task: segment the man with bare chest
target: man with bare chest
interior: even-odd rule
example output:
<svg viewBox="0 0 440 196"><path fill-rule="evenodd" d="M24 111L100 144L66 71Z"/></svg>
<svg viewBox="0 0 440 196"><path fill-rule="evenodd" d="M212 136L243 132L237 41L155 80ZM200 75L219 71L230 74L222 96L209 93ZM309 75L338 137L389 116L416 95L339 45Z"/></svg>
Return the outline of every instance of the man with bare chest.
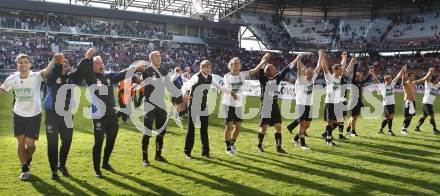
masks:
<svg viewBox="0 0 440 196"><path fill-rule="evenodd" d="M415 116L416 112L415 104L416 92L415 88L417 84L421 84L422 83L433 74L434 70L434 68L430 68L426 76L421 79L417 80L415 80L415 74L409 72L407 66L405 66L403 71L402 82L403 89L404 93L404 116L405 118L403 123L403 127L401 133L405 135L409 134L408 133L407 129L409 126L411 122L413 116Z"/></svg>

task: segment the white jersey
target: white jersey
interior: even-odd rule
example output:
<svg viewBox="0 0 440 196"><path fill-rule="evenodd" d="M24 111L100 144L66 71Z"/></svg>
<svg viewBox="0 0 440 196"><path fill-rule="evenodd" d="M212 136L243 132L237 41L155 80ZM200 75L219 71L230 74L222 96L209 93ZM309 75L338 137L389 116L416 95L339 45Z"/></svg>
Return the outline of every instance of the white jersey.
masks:
<svg viewBox="0 0 440 196"><path fill-rule="evenodd" d="M34 72L30 71L29 76L26 78L22 79L19 72L16 72L8 77L6 79L0 88L6 91L14 90L15 96L15 103L13 108L13 112L18 115L24 117L32 117L37 115L42 112L41 106L40 89L42 80L43 82L43 77L41 76L41 72Z"/></svg>
<svg viewBox="0 0 440 196"><path fill-rule="evenodd" d="M341 79L339 78L335 78L332 74L328 73L326 73L325 75L324 73L326 84L327 84L326 88L326 92L325 103L332 103L334 104L339 103L343 101L343 97L341 95L341 90L342 88L341 83Z"/></svg>
<svg viewBox="0 0 440 196"><path fill-rule="evenodd" d="M438 95L438 90L440 87L440 83L434 84L428 81L425 81L425 87L423 101L422 103L424 104L428 104L433 105L437 95Z"/></svg>
<svg viewBox="0 0 440 196"><path fill-rule="evenodd" d="M310 81L306 79L304 75L298 77L295 83L296 103L298 105L305 105L309 106L313 104L313 98L314 92L313 94L314 83L316 79L319 75L314 71L313 77Z"/></svg>
<svg viewBox="0 0 440 196"><path fill-rule="evenodd" d="M383 105L394 105L395 103L394 94L394 90L396 83L394 82L389 85L388 85L384 83L379 84L378 86L380 93L383 97Z"/></svg>
<svg viewBox="0 0 440 196"><path fill-rule="evenodd" d="M235 107L243 107L243 95L242 97L243 88L242 88L246 79L249 78L249 71L242 71L239 73L240 74L235 76L230 73L225 74L224 77L224 87L227 89L231 89L231 92L235 93L237 95L238 99L239 100L235 100L230 94L225 93L223 96L222 103L225 105Z"/></svg>

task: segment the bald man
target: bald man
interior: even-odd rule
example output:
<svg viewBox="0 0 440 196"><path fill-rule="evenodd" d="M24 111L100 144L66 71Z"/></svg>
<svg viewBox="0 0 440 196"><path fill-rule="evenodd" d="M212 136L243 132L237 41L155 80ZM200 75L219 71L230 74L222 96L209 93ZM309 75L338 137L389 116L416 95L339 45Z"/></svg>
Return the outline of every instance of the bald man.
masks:
<svg viewBox="0 0 440 196"><path fill-rule="evenodd" d="M182 98L182 91L174 85L171 79L171 74L169 74L167 70L161 67L161 56L159 51L154 51L149 54L150 66L145 68L146 69L142 72L145 102L144 109L144 123L145 131L142 140L143 166L146 167L151 165L148 159L148 150L150 137L152 137L153 123L155 123L155 130L158 134L156 138L156 145L155 160L161 162L168 162L162 155L163 139L166 133L167 123L167 112L164 98L166 89L170 92L172 96L177 98L175 103L178 104L185 100Z"/></svg>

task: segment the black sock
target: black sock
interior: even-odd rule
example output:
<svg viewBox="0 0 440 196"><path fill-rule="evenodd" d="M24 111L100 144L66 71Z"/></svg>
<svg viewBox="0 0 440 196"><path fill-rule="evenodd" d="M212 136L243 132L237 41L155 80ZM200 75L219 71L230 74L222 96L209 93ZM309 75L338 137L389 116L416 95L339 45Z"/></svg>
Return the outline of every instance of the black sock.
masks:
<svg viewBox="0 0 440 196"><path fill-rule="evenodd" d="M305 142L305 136L304 135L300 135L298 136L300 139L301 146L305 146L306 145Z"/></svg>
<svg viewBox="0 0 440 196"><path fill-rule="evenodd" d="M231 149L231 141L229 140L225 140L226 148L227 151L230 151Z"/></svg>
<svg viewBox="0 0 440 196"><path fill-rule="evenodd" d="M264 138L265 134L261 133L258 133L258 137L259 143L258 141L258 146L262 146L262 145Z"/></svg>
<svg viewBox="0 0 440 196"><path fill-rule="evenodd" d="M163 138L164 140L163 136L159 135L156 138L156 156L161 156L161 154L163 146Z"/></svg>
<svg viewBox="0 0 440 196"><path fill-rule="evenodd" d="M343 122L339 122L338 125L338 129L340 134L342 134L344 131L344 123Z"/></svg>
<svg viewBox="0 0 440 196"><path fill-rule="evenodd" d="M27 164L24 164L21 166L22 172L26 172L29 171L29 168Z"/></svg>
<svg viewBox="0 0 440 196"><path fill-rule="evenodd" d="M331 140L332 130L333 126L331 125L327 125L326 128L326 142L330 142Z"/></svg>
<svg viewBox="0 0 440 196"><path fill-rule="evenodd" d="M435 120L434 119L430 119L430 122L432 126L433 130L437 130Z"/></svg>
<svg viewBox="0 0 440 196"><path fill-rule="evenodd" d="M418 123L416 127L419 128L421 127L424 122L426 118L425 116L424 116L420 118Z"/></svg>
<svg viewBox="0 0 440 196"><path fill-rule="evenodd" d="M347 133L351 131L351 127L349 126L347 126L346 131Z"/></svg>
<svg viewBox="0 0 440 196"><path fill-rule="evenodd" d="M408 128L412 120L412 118L409 118L407 121L406 129L407 128Z"/></svg>
<svg viewBox="0 0 440 196"><path fill-rule="evenodd" d="M300 139L300 135L298 134L296 134L293 139L296 141L298 141Z"/></svg>
<svg viewBox="0 0 440 196"><path fill-rule="evenodd" d="M276 145L277 148L281 148L282 137L281 133L275 133L275 137Z"/></svg>
<svg viewBox="0 0 440 196"><path fill-rule="evenodd" d="M388 119L388 129L391 130L392 130L393 119Z"/></svg>
<svg viewBox="0 0 440 196"><path fill-rule="evenodd" d="M231 146L234 146L236 141L237 140L231 139L230 144L231 142Z"/></svg>
<svg viewBox="0 0 440 196"><path fill-rule="evenodd" d="M403 128L406 130L408 128L411 121L411 119L405 119L403 122Z"/></svg>
<svg viewBox="0 0 440 196"><path fill-rule="evenodd" d="M385 129L386 124L387 125L388 122L385 118L382 122L381 127L381 131L384 127Z"/></svg>

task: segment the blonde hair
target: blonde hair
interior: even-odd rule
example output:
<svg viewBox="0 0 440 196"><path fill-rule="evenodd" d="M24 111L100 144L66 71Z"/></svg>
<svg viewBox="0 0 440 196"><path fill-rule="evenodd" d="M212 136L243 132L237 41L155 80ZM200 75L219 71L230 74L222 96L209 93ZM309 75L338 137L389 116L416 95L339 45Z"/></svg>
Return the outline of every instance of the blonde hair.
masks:
<svg viewBox="0 0 440 196"><path fill-rule="evenodd" d="M392 79L392 76L390 75L385 75L384 78L384 80Z"/></svg>
<svg viewBox="0 0 440 196"><path fill-rule="evenodd" d="M200 68L202 68L206 67L210 65L212 65L209 60L203 60L200 64Z"/></svg>
<svg viewBox="0 0 440 196"><path fill-rule="evenodd" d="M158 51L152 51L149 55L149 60L151 61L153 55L155 54L159 54L160 56L160 52Z"/></svg>
<svg viewBox="0 0 440 196"><path fill-rule="evenodd" d="M228 64L228 67L230 71L232 71L232 67L234 63L235 65L235 62L240 60L239 57L234 57L231 59L230 60Z"/></svg>

